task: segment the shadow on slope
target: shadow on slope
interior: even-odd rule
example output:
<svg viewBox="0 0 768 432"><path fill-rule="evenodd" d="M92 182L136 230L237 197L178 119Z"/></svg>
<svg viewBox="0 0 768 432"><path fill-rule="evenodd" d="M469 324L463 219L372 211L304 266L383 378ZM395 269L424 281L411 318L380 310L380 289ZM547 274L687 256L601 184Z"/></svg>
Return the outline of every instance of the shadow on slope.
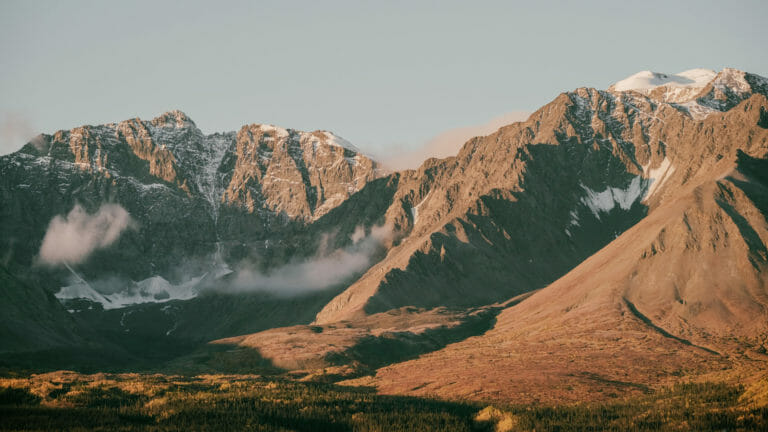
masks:
<svg viewBox="0 0 768 432"><path fill-rule="evenodd" d="M376 313L407 305L427 308L439 306L470 307L497 302L548 285L569 271L645 217L649 208L640 201L649 183L628 171L625 162L611 152L596 150L568 138L559 145L538 144L522 146L515 157L527 163L520 190L494 189L477 199L466 213L449 221L427 239L422 247L412 255L406 268L391 270L365 307L366 313Z"/></svg>
<svg viewBox="0 0 768 432"><path fill-rule="evenodd" d="M252 349L271 360L273 365L287 371L292 376L310 380L331 382L371 374L374 370L387 365L415 358L423 354L438 350L450 344L483 334L494 326L497 314L504 308L518 303L527 298L527 293L506 303L488 306L472 310L452 310L444 307L429 310L406 307L372 315L356 320L323 325L308 325L277 328L254 334L214 341L213 344ZM234 358L239 355L236 349L222 354ZM209 363L212 372L217 370L215 364Z"/></svg>
<svg viewBox="0 0 768 432"><path fill-rule="evenodd" d="M470 337L480 335L493 328L501 307L490 307L471 312L457 325L442 325L419 332L403 331L387 331L374 335L370 334L361 338L352 346L345 351L328 354L325 359L329 364L337 366L346 365L355 365L356 372L352 375L343 378L368 374L379 368L384 366L418 357L422 354L438 350L449 344L461 341Z"/></svg>

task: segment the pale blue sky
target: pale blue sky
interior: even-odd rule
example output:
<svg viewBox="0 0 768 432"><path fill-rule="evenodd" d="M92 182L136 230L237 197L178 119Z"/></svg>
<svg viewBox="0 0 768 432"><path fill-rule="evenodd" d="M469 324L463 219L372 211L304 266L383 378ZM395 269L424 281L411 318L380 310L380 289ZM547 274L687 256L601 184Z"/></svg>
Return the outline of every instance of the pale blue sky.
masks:
<svg viewBox="0 0 768 432"><path fill-rule="evenodd" d="M374 154L416 147L445 129L482 123L507 112L536 109L560 93L581 86L604 87L635 72L646 69L672 73L700 66L717 70L730 66L768 76L768 1L529 1L525 2L303 1L202 2L198 1L59 1L1 0L0 5L0 155L21 146L21 136L87 124L97 124L135 117L150 118L174 107L185 111L204 132L235 130L245 123L270 123L304 130L329 129Z"/></svg>

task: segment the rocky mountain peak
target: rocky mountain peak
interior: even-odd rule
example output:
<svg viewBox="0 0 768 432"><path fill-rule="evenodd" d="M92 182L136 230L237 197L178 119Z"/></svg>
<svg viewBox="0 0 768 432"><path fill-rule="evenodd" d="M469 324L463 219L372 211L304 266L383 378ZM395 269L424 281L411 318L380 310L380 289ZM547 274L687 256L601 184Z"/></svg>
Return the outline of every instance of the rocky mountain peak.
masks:
<svg viewBox="0 0 768 432"><path fill-rule="evenodd" d="M675 74L671 74L648 71L641 71L611 85L608 90L614 92L634 91L664 102L685 102L694 96L718 75L715 71L707 69L693 69Z"/></svg>
<svg viewBox="0 0 768 432"><path fill-rule="evenodd" d="M196 124L185 113L177 109L165 112L151 120L150 122L153 126L160 127L171 127L178 128L191 127L196 127Z"/></svg>
<svg viewBox="0 0 768 432"><path fill-rule="evenodd" d="M169 111L148 122L136 119L100 126L85 126L40 137L23 151L0 158L0 255L29 280L17 280L0 270L1 315L15 332L18 317L36 317L47 311L51 326L34 331L59 337L70 321L57 299L79 320L108 338L131 347L148 335L160 346L229 337L222 344L244 344L277 367L294 368L278 356L302 358L301 364L341 366L355 374L368 367L359 356L377 346L390 347L402 337L411 361L376 371L375 384L386 391L428 391L440 395L518 395L541 383L525 381L512 389L496 372L513 371L515 376L538 377L553 364L564 368L560 381L591 389L584 371L600 371L612 383L638 382L641 389L675 377L695 360L716 372L724 362L757 348L750 362L766 352L768 303L768 200L768 79L734 69L695 69L672 75L645 71L614 84L607 91L584 87L561 94L522 122L506 125L488 136L471 138L455 157L426 160L420 168L380 176L378 165L342 138L322 129L308 132L254 123L232 132L204 135L182 111ZM104 203L122 206L135 222L114 244L67 268L45 269L33 266L52 220L60 220L77 206L94 215ZM451 345L431 356L414 357L413 342L423 337L434 350L447 318L478 337L461 341L451 332ZM377 227L391 231L391 238L368 249L363 239ZM267 328L308 322L315 316L314 326L247 335ZM13 349L46 347L46 343L20 339ZM453 387L455 375L472 384L464 392ZM626 365L662 365L660 374ZM392 323L408 318L414 330L403 331ZM386 338L384 346L366 335L374 331ZM43 300L29 307L36 291ZM316 284L330 274L336 279Z"/></svg>
<svg viewBox="0 0 768 432"><path fill-rule="evenodd" d="M750 92L752 90L750 85L746 80L746 72L733 68L725 68L714 77L712 81L712 84L720 87L727 88L744 93Z"/></svg>
<svg viewBox="0 0 768 432"><path fill-rule="evenodd" d="M306 132L264 124L250 124L242 127L236 135L234 150L234 167L223 198L229 204L244 207L251 213L263 211L283 213L291 218L306 220L317 219L342 202L379 174L378 164L362 154L349 142L327 131Z"/></svg>
<svg viewBox="0 0 768 432"><path fill-rule="evenodd" d="M93 212L101 202L120 204L137 220L149 240L131 239L151 251L127 270L118 264L112 269L139 279L154 276L188 256L199 257L226 251L219 243L248 235L261 241L254 248L265 248L264 238L281 241L281 230L315 221L344 202L381 173L376 162L358 152L345 140L325 131L306 132L263 124L244 125L238 132L204 134L184 112L174 109L149 120L136 118L102 125L77 127L38 136L19 151L0 158L1 190L10 202L36 202L35 207L50 209L21 231L12 224L0 234L0 246L22 262L30 262L50 220L57 214L65 214L78 202ZM19 206L0 213L0 217L20 221L30 220L24 206ZM182 214L190 226L176 226L170 219ZM29 247L19 248L17 238L24 238Z"/></svg>
<svg viewBox="0 0 768 432"><path fill-rule="evenodd" d="M332 132L323 130L313 131L313 135L323 140L330 145L341 147L351 150L357 153L360 153L360 150L350 142Z"/></svg>
<svg viewBox="0 0 768 432"><path fill-rule="evenodd" d="M702 119L713 113L726 111L756 93L768 95L768 79L733 68L726 68L719 72L706 69L693 69L674 74L645 71L637 73L615 83L608 88L608 92L619 95L641 95L652 101L666 103L698 120Z"/></svg>
<svg viewBox="0 0 768 432"><path fill-rule="evenodd" d="M263 134L275 139L285 138L289 136L291 132L287 129L277 126L269 124L252 124L249 128L255 131L257 130Z"/></svg>
<svg viewBox="0 0 768 432"><path fill-rule="evenodd" d="M544 286L557 276L553 270L556 260L564 270L596 251L670 199L675 190L707 175L721 165L731 163L738 146L756 156L760 151L739 130L720 126L724 122L754 130L765 95L756 94L758 77L728 69L718 74L703 70L682 72L680 79L647 72L647 81L663 80L674 85L652 84L646 93L620 86L604 91L584 87L562 94L524 121L503 127L492 135L470 139L456 157L424 164L419 171L402 173L387 216L394 226L402 225L413 229L411 235L389 254L393 258L381 262L316 316L319 323L354 317L359 311L378 312L392 305L414 304L412 292L420 291L423 305L447 304L448 299L439 291L445 286L474 288L454 297L464 301L475 295L488 295L483 302L502 292L499 298L520 293L515 286ZM748 93L728 93L724 99L708 90L721 81L730 88L741 76L750 85ZM691 89L690 103L665 102L661 91ZM534 226L529 214L546 214L548 222L537 228L540 234L533 235ZM536 237L536 248L525 251L523 235ZM467 277L459 268L487 268L485 272ZM491 244L501 249L484 256L476 252ZM519 269L510 268L509 262L528 263ZM498 280L490 278L477 282L486 275L506 275ZM541 250L558 251L545 257L536 255ZM562 161L555 170L549 161ZM741 102L744 109L730 110ZM484 293L473 287L489 288ZM552 224L562 229L552 232Z"/></svg>

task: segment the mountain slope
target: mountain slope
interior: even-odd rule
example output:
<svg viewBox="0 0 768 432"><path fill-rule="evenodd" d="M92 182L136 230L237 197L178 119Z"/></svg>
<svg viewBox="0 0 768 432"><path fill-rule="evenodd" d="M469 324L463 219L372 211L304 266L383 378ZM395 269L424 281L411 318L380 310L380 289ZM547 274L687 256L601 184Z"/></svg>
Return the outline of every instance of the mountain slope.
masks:
<svg viewBox="0 0 768 432"><path fill-rule="evenodd" d="M6 205L0 211L1 248L4 258L28 267L35 261L46 228L54 216L66 214L79 202L90 214L106 203L115 203L124 207L136 223L137 229L126 231L115 247L99 253L90 261L79 268L88 279L117 275L138 280L160 275L171 281L179 281L179 265L196 260L199 275L212 265L232 265L245 258L260 259L266 267L281 260L281 243L342 202L379 174L379 166L343 140L328 132L320 131L308 133L262 125L246 125L237 133L204 135L181 111L172 111L149 121L134 119L114 124L81 127L38 137L18 152L0 158L0 192ZM264 243L270 240L274 251L267 251Z"/></svg>
<svg viewBox="0 0 768 432"><path fill-rule="evenodd" d="M658 206L672 189L706 175L716 162L737 147L748 146L758 124L751 120L742 127L742 119L718 117L752 95L767 94L766 79L727 68L697 90L691 104L666 102L634 91L601 91L585 88L562 94L532 115L527 121L506 126L494 134L470 140L455 158L428 161L418 170L399 173L397 192L383 217L403 230L405 239L380 262L318 314L317 323L328 323L407 305L430 307L443 305L467 307L490 303L548 285L644 217L648 210ZM734 121L734 128L721 127Z"/></svg>
<svg viewBox="0 0 768 432"><path fill-rule="evenodd" d="M37 137L17 152L0 158L0 256L3 265L13 269L14 282L4 283L6 317L0 329L10 352L81 343L68 328L93 329L89 336L95 344L102 343L96 333L118 342L140 333L161 345L174 345L165 332L175 327L183 344L281 325L304 323L323 305L328 293L285 300L265 293L276 288L252 283L240 289L259 292L240 302L234 295L209 295L205 301L175 307L175 299L192 299L205 290L230 285L232 272L243 265L253 272L266 271L317 255L324 240L332 247L349 243L348 236L334 240L328 223L313 224L382 173L377 164L339 137L325 131L305 132L257 124L242 126L241 131L204 135L184 113L174 110L149 121L135 119L99 126L84 126ZM75 208L82 208L77 220L90 217L106 205L119 206L129 214L130 223L114 243L94 252L82 262L70 261L58 266L46 265L39 253L45 235L55 217L71 228L76 222L65 218ZM268 318L247 320L249 306L290 311L270 324ZM68 242L53 244L53 250L71 248L73 243L85 243L82 225ZM50 318L40 331L24 315ZM146 317L148 321L124 320L125 314ZM24 338L23 326L42 336ZM146 303L146 308L124 309L134 303ZM66 308L53 299L52 293L67 304ZM217 319L216 314L228 315L230 319ZM344 231L351 235L356 226Z"/></svg>
<svg viewBox="0 0 768 432"><path fill-rule="evenodd" d="M78 334L78 323L61 306L53 296L42 289L29 285L13 275L4 267L0 267L0 294L3 299L0 316L0 354L11 352L22 352L54 347L67 346L84 343L82 335Z"/></svg>
<svg viewBox="0 0 768 432"><path fill-rule="evenodd" d="M560 279L516 305L501 312L492 331L414 360L380 369L372 382L383 392L522 401L574 401L602 399L678 381L682 377L705 377L746 382L765 371L768 336L768 178L768 126L765 122L768 101L763 94L755 94L724 113L717 113L696 122L678 114L658 113L658 137L666 143L666 156L676 168L664 181L663 187L651 196L649 215Z"/></svg>
<svg viewBox="0 0 768 432"><path fill-rule="evenodd" d="M719 73L689 71L674 79L642 75L604 91L584 87L558 96L523 122L511 124L490 135L469 140L456 157L428 160L418 169L383 175L377 164L334 135L321 131L306 133L265 125L247 125L235 133L204 135L182 112L169 112L149 122L136 119L116 124L79 128L36 139L19 152L0 159L0 192L9 205L0 209L3 256L24 283L48 297L55 292L79 322L135 357L208 370L221 361L244 371L254 358L313 375L332 365L336 378L379 370L373 380L383 391L449 394L480 398L596 398L596 389L607 394L638 391L685 376L753 370L764 363L766 292L766 129L768 125L768 79L727 68ZM107 203L122 205L135 220L116 242L69 269L40 265L39 247L53 216L67 214L77 202L90 214ZM48 301L46 313L64 322L64 307ZM26 310L24 305L11 302L8 309ZM435 350L422 358L387 366Z"/></svg>

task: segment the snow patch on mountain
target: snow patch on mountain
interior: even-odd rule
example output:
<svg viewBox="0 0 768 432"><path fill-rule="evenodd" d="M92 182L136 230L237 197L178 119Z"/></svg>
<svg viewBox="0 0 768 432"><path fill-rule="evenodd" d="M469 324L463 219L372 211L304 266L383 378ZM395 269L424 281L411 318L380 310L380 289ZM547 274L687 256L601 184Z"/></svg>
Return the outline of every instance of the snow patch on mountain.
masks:
<svg viewBox="0 0 768 432"><path fill-rule="evenodd" d="M580 198L580 202L588 207L595 216L600 220L600 213L608 213L617 206L623 210L628 210L638 201L645 201L658 191L665 182L671 177L675 170L669 159L665 158L656 168L651 168L650 162L643 167L643 175L634 177L625 188L609 187L601 191L595 191L580 182L580 186L587 194ZM571 210L569 226L579 226L579 220L577 210Z"/></svg>
<svg viewBox="0 0 768 432"><path fill-rule="evenodd" d="M411 212L413 223L415 224L418 219L419 214L419 210L420 208L429 198L431 196L432 190L430 190L427 194L420 202L415 205L411 207Z"/></svg>
<svg viewBox="0 0 768 432"><path fill-rule="evenodd" d="M579 216L577 210L571 210L569 213L570 217L569 224L569 226L580 226L579 220Z"/></svg>
<svg viewBox="0 0 768 432"><path fill-rule="evenodd" d="M207 135L204 139L205 147L207 151L202 153L202 169L194 179L202 195L210 203L214 224L218 221L219 210L225 186L224 183L223 174L218 171L226 153L232 144L232 137L226 134Z"/></svg>
<svg viewBox="0 0 768 432"><path fill-rule="evenodd" d="M61 301L77 299L86 299L96 303L101 303L105 309L108 309L107 305L111 305L112 301L108 299L103 295L99 293L92 288L86 282L81 280L72 285L62 287L54 296Z"/></svg>
<svg viewBox="0 0 768 432"><path fill-rule="evenodd" d="M612 87L614 91L625 91L632 90L647 94L651 91L661 86L667 86L673 88L702 88L715 78L717 74L715 71L707 69L693 69L675 74L670 74L648 71L641 71L615 83Z"/></svg>
<svg viewBox="0 0 768 432"><path fill-rule="evenodd" d="M639 176L633 178L626 188L607 187L604 191L597 191L593 190L580 182L580 187L586 192L586 196L582 197L580 201L589 208L596 218L600 219L600 213L607 213L614 209L617 205L624 210L629 210L636 201L642 197L647 187L648 181Z"/></svg>
<svg viewBox="0 0 768 432"><path fill-rule="evenodd" d="M682 108L689 113L691 117L697 120L701 120L705 118L709 115L715 112L721 112L714 108L704 105L703 105L696 101L692 100L684 103L679 104L675 104L674 106Z"/></svg>
<svg viewBox="0 0 768 432"><path fill-rule="evenodd" d="M105 310L122 308L130 305L146 303L160 303L175 300L190 300L198 295L200 282L205 276L193 278L176 286L160 276L155 276L138 282L133 282L124 289L112 294L102 294L94 289L83 279L78 280L74 284L62 287L54 296L63 303L69 300L86 299L96 303L100 303Z"/></svg>
<svg viewBox="0 0 768 432"><path fill-rule="evenodd" d="M607 91L622 94L638 93L657 101L669 104L680 111L688 113L694 120L701 120L713 113L724 112L732 108L755 92L766 94L768 90L768 80L762 77L731 68L726 68L718 73L708 69L693 69L676 74L670 74L647 71L637 73L610 86Z"/></svg>
<svg viewBox="0 0 768 432"><path fill-rule="evenodd" d="M361 152L358 148L348 141L336 135L331 132L326 131L322 131L326 138L326 142L330 145L341 147L348 149L361 154Z"/></svg>
<svg viewBox="0 0 768 432"><path fill-rule="evenodd" d="M675 170L669 159L665 157L658 167L654 168L650 168L650 161L647 165L643 166L643 171L645 175L650 181L650 186L645 195L644 200L646 200L652 196L656 192L657 192L667 179L671 177Z"/></svg>
<svg viewBox="0 0 768 432"><path fill-rule="evenodd" d="M724 92L731 91L741 96L742 96L752 93L752 88L745 78L745 72L737 69L730 68L726 68L720 73L719 73L712 83L714 87Z"/></svg>
<svg viewBox="0 0 768 432"><path fill-rule="evenodd" d="M280 139L288 137L290 134L288 130L283 128L268 124L262 124L258 127L265 133L270 133L274 138Z"/></svg>

